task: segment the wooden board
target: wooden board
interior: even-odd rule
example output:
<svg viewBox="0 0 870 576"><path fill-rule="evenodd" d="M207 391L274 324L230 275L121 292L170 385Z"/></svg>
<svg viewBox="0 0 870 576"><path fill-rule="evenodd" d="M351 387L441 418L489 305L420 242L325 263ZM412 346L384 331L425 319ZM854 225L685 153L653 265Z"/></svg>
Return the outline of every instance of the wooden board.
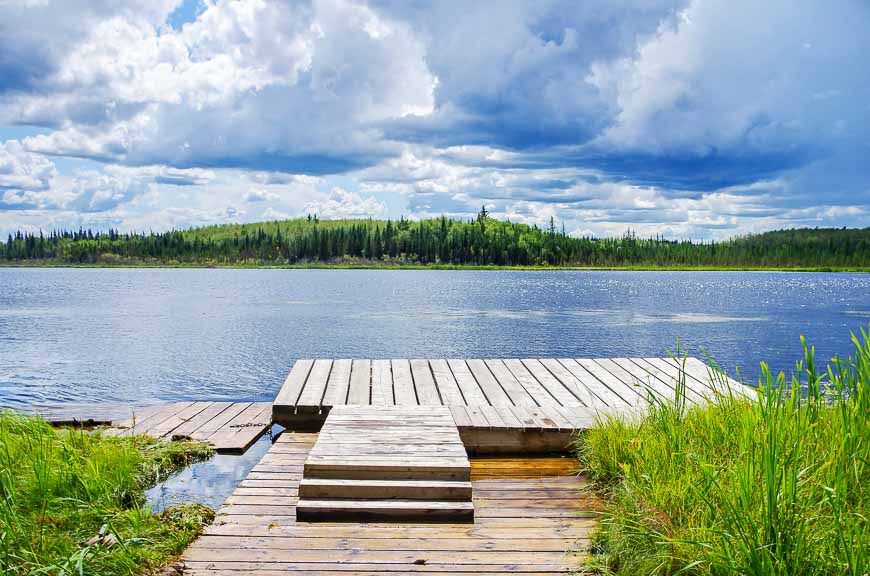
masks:
<svg viewBox="0 0 870 576"><path fill-rule="evenodd" d="M335 406L330 412L315 445L306 455L298 453L278 453L261 461L267 464L304 461L304 485L297 504L297 516L308 521L399 519L403 521L471 521L473 517L469 480L470 467L466 453L449 408L442 406L347 406ZM436 393L434 378L418 372L414 382L432 387L428 393ZM428 368L428 364L411 362L411 371ZM252 502L239 501L235 504L248 504ZM418 393L422 393L423 387L417 386Z"/></svg>
<svg viewBox="0 0 870 576"><path fill-rule="evenodd" d="M298 491L303 464L297 461L268 466L274 479L258 478L265 472L251 472L219 511L215 522L183 555L184 573L191 576L206 575L214 576L250 572L264 576L276 574L362 575L424 573L485 576L507 573L566 574L582 569L585 557L583 553L597 525L600 505L584 488L585 480L573 472L570 459L492 459L470 461L476 477L471 483L475 510L480 512L470 524L418 522L410 523L385 522L377 523L310 523L297 521L293 499ZM316 443L316 434L283 433L269 451L269 455L304 454ZM258 483L281 482L280 486L259 485Z"/></svg>
<svg viewBox="0 0 870 576"><path fill-rule="evenodd" d="M431 406L464 407L464 411L452 410L461 429L500 430L525 430L536 434L551 429L565 430L564 409L588 408L591 414L634 414L644 409L652 397L661 401L673 401L676 383L680 377L686 383L686 397L690 403L713 401L725 392L755 398L754 390L724 376L711 380L708 366L696 358L685 359L685 366L669 358L633 358L592 359L556 358L526 359L481 359L299 360L294 365L273 406L273 420L290 428L318 430L331 407L347 404L366 406ZM175 414L146 414L149 425L168 418L184 418ZM528 409L560 409L534 413ZM556 426L545 423L555 418ZM185 409L179 404L175 412Z"/></svg>
<svg viewBox="0 0 870 576"><path fill-rule="evenodd" d="M272 426L273 403L263 402L181 402L150 407L110 428L104 432L111 435L127 435L140 434L168 440L192 439L210 443L218 453L242 453Z"/></svg>

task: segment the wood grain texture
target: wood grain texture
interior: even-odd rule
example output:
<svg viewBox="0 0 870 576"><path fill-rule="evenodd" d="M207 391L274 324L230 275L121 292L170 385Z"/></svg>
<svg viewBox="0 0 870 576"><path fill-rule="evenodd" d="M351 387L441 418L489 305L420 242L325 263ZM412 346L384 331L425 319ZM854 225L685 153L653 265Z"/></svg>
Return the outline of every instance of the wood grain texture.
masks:
<svg viewBox="0 0 870 576"><path fill-rule="evenodd" d="M183 554L184 573L190 576L215 576L248 572L262 576L294 574L319 575L432 573L482 576L509 573L542 574L566 574L582 570L585 557L582 553L597 525L600 504L585 488L585 478L574 474L572 458L489 458L470 462L476 476L470 484L476 515L472 524L418 522L408 523L387 522L373 523L343 522L306 523L297 521L294 500L298 494L303 464L296 459L280 464L258 464L255 469L269 468L272 480L261 472L251 472L219 511L215 523ZM317 434L283 433L269 451L270 462L279 462L285 456L309 453L317 439Z"/></svg>
<svg viewBox="0 0 870 576"><path fill-rule="evenodd" d="M272 403L264 402L183 402L167 404L151 407L143 413L142 419L131 418L114 427L106 429L105 433L112 435L127 435L140 434L166 440L176 440L191 439L210 443L218 453L242 453L271 427L273 410Z"/></svg>

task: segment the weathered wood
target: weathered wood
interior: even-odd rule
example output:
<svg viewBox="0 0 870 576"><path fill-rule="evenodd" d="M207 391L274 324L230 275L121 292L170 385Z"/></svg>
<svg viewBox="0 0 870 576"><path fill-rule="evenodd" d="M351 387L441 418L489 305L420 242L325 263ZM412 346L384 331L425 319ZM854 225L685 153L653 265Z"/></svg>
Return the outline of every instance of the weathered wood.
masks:
<svg viewBox="0 0 870 576"><path fill-rule="evenodd" d="M393 376L393 380L395 400L395 405L417 405L416 393L414 387L410 363L408 360L392 360L391 364Z"/></svg>
<svg viewBox="0 0 870 576"><path fill-rule="evenodd" d="M562 405L583 405L588 406L592 404L591 394L586 389L581 386L566 386L549 371L539 360L533 359L526 359L521 362L525 367L533 376L549 393L552 397L559 398Z"/></svg>
<svg viewBox="0 0 870 576"><path fill-rule="evenodd" d="M470 491L456 492L456 487L470 480L470 466L450 409L443 406L408 406L374 407L349 405L333 407L314 447L307 453L275 453L275 461L298 461L304 457L304 482L297 513L309 521L374 519L399 517L406 521L428 518L432 521L465 521L473 515ZM428 363L417 363L416 369L428 371ZM430 375L431 393L437 393ZM263 462L271 465L274 461L264 457ZM264 502L274 497L262 495ZM235 504L251 503L246 499ZM455 498L460 492L465 498ZM417 381L426 380L422 374ZM453 486L453 492L444 487Z"/></svg>
<svg viewBox="0 0 870 576"><path fill-rule="evenodd" d="M572 359L567 358L555 361L567 370L598 399L605 405L611 407L616 406L629 405L622 398L601 382L596 376L592 374L581 365ZM593 402L598 403L593 398Z"/></svg>
<svg viewBox="0 0 870 576"><path fill-rule="evenodd" d="M296 407L296 412L307 413L316 413L319 411L326 389L329 378L332 370L333 360L325 359L319 359L314 362L304 387L299 397Z"/></svg>
<svg viewBox="0 0 870 576"><path fill-rule="evenodd" d="M352 360L348 359L340 359L333 362L332 369L327 382L327 385L321 405L325 407L329 407L346 404L350 382L352 364Z"/></svg>
<svg viewBox="0 0 870 576"><path fill-rule="evenodd" d="M518 359L349 360L301 360L296 363L279 395L278 405L274 410L278 423L294 426L306 425L317 429L332 406L349 403L362 406L399 405L496 406L584 406L597 409L645 406L650 394L665 400L672 399L674 390L674 367L681 370L674 360L666 358L560 359ZM694 402L712 398L706 365L695 358L689 358L686 363L687 397ZM720 387L732 393L753 396L748 388L726 378ZM498 417L486 422L485 426L520 425L502 411L497 411ZM283 404L297 394L295 404Z"/></svg>
<svg viewBox="0 0 870 576"><path fill-rule="evenodd" d="M303 478L297 493L304 498L320 499L324 498L357 499L390 499L413 500L460 500L471 501L472 487L470 481L406 481L384 480L360 480Z"/></svg>
<svg viewBox="0 0 870 576"><path fill-rule="evenodd" d="M601 358L603 359L595 359L596 362L627 385L633 387L644 397L649 401L655 399L659 401L668 401L673 399L673 390L646 373L640 373L629 363L625 369L622 364L628 359Z"/></svg>
<svg viewBox="0 0 870 576"><path fill-rule="evenodd" d="M121 436L142 435L148 435L149 430L153 429L163 422L171 418L183 410L194 404L193 402L176 402L167 404L161 405L160 409L141 420L136 420L132 426L117 433Z"/></svg>
<svg viewBox="0 0 870 576"><path fill-rule="evenodd" d="M457 359L448 359L447 363L461 391L467 406L477 406L489 404L479 385L472 374L465 360Z"/></svg>
<svg viewBox="0 0 870 576"><path fill-rule="evenodd" d="M435 381L427 360L415 359L410 361L413 380L417 397L420 405L427 405L434 406L442 404Z"/></svg>
<svg viewBox="0 0 870 576"><path fill-rule="evenodd" d="M672 390L672 399L678 387L678 383L675 376L669 375L658 368L646 362L641 358L630 358L626 359L640 370L650 375L667 386ZM695 403L702 403L706 401L705 398L690 387L684 387L684 393L687 401ZM624 361L623 365L628 364Z"/></svg>
<svg viewBox="0 0 870 576"><path fill-rule="evenodd" d="M372 360L372 405L391 405L395 404L393 392L393 381L390 360Z"/></svg>
<svg viewBox="0 0 870 576"><path fill-rule="evenodd" d="M207 441L214 446L219 453L243 453L261 436L268 430L272 422L272 404L265 402L254 402L222 427L208 437Z"/></svg>
<svg viewBox="0 0 870 576"><path fill-rule="evenodd" d="M466 362L474 378L485 395L487 401L485 405L509 405L513 404L510 398L492 374L484 361L479 359L469 359Z"/></svg>
<svg viewBox="0 0 870 576"><path fill-rule="evenodd" d="M521 406L538 406L535 400L506 366L502 360L486 360L485 363L496 380L509 397L512 405Z"/></svg>
<svg viewBox="0 0 870 576"><path fill-rule="evenodd" d="M368 406L370 404L371 392L371 360L353 360L349 385L347 404Z"/></svg>
<svg viewBox="0 0 870 576"><path fill-rule="evenodd" d="M685 359L685 372L699 383L704 386L714 389L715 393L726 394L730 393L750 399L756 399L756 392L754 388L744 385L729 377L722 371L709 366L697 358L689 357ZM665 358L664 360L673 364L679 365L682 369L683 365L675 359Z"/></svg>
<svg viewBox="0 0 870 576"><path fill-rule="evenodd" d="M630 406L635 406L646 403L646 395L633 386L628 385L593 360L591 359L574 359L574 361L584 367L588 372L594 376Z"/></svg>
<svg viewBox="0 0 870 576"><path fill-rule="evenodd" d="M342 500L333 498L321 500L315 499L303 499L297 509L297 520L318 521L335 520L342 521L353 520L361 522L397 518L403 521L412 521L433 522L440 521L459 522L472 520L474 515L474 505L469 501L456 501L402 500L394 499Z"/></svg>
<svg viewBox="0 0 870 576"><path fill-rule="evenodd" d="M171 432L174 439L189 439L194 432L203 426L203 425L219 415L225 410L232 406L233 402L207 402L204 409L188 421Z"/></svg>
<svg viewBox="0 0 870 576"><path fill-rule="evenodd" d="M638 363L643 362L653 368L676 385L678 383L686 388L687 392L690 390L699 397L709 401L717 399L717 394L712 388L699 383L689 376L686 372L663 359L657 358L641 358L634 360Z"/></svg>
<svg viewBox="0 0 870 576"><path fill-rule="evenodd" d="M463 398L461 390L446 360L438 359L429 362L443 404L449 406L462 406L466 405L465 399Z"/></svg>
<svg viewBox="0 0 870 576"><path fill-rule="evenodd" d="M575 397L561 387L557 387L552 390L545 388L526 367L522 361L516 359L504 360L505 365L536 401L537 405L579 405L580 403Z"/></svg>
<svg viewBox="0 0 870 576"><path fill-rule="evenodd" d="M267 402L250 403L210 402L173 403L157 406L148 410L143 421L136 420L135 426L110 428L103 432L109 435L147 434L163 440L177 440L192 439L210 443L220 453L242 453L258 438L270 428L272 421L272 404ZM133 420L124 423L132 425Z"/></svg>
<svg viewBox="0 0 870 576"><path fill-rule="evenodd" d="M585 481L573 475L572 458L490 458L471 462L477 476L485 479L470 483L475 506L480 511L473 524L433 523L439 519L431 516L463 501L439 502L427 506L425 499L374 501L364 498L352 500L360 520L389 519L388 513L420 507L420 519L414 523L390 521L380 523L330 522L307 523L295 502L299 489L299 480L286 480L279 486L247 485L251 482L269 482L249 476L221 508L214 524L184 554L185 575L237 574L250 571L259 574L401 574L427 572L491 576L502 573L553 574L579 570L585 558L565 551L587 544L597 522L599 504L589 492L579 492ZM312 446L311 435L281 435L269 451L281 457L301 453ZM294 478L299 464L286 464L282 468L284 478ZM321 502L321 511L335 508L336 500Z"/></svg>
<svg viewBox="0 0 870 576"><path fill-rule="evenodd" d="M606 404L602 398L598 397L582 382L556 359L539 359L538 361L567 389L583 403L587 406L594 406L602 403Z"/></svg>
<svg viewBox="0 0 870 576"><path fill-rule="evenodd" d="M291 413L294 412L304 386L314 362L313 360L304 359L295 362L287 378L275 399L273 406L273 417L276 421L287 412Z"/></svg>

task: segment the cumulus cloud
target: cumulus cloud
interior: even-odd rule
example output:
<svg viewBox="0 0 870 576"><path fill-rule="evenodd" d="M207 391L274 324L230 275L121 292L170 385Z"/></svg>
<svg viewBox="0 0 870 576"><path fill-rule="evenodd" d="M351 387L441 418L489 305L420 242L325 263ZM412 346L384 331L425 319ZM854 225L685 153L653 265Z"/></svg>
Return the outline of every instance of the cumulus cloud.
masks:
<svg viewBox="0 0 870 576"><path fill-rule="evenodd" d="M272 201L278 200L281 197L277 194L264 189L252 189L246 192L242 198L244 202L250 203Z"/></svg>
<svg viewBox="0 0 870 576"><path fill-rule="evenodd" d="M406 24L380 16L366 6L340 0L319 0L313 4L251 0L232 0L208 5L198 18L178 31L156 26L152 22L115 17L98 23L88 37L62 58L45 94L8 97L5 115L18 121L53 121L74 118L75 122L52 133L27 139L29 148L48 154L73 155L133 165L161 163L179 167L233 167L316 174L344 171L374 163L391 153L391 146L380 138L377 122L431 110L435 80L424 63L424 48Z"/></svg>
<svg viewBox="0 0 870 576"><path fill-rule="evenodd" d="M46 190L57 175L57 171L53 163L48 159L40 155L31 153L25 150L17 140L10 140L0 145L0 190L25 192Z"/></svg>
<svg viewBox="0 0 870 576"><path fill-rule="evenodd" d="M866 126L870 125L870 80L863 59L869 48L870 6L861 2L765 2L711 0L547 1L505 0L418 2L387 0L208 0L181 26L167 23L180 2L128 0L0 2L0 125L21 124L45 127L36 135L0 144L0 209L20 212L23 225L52 210L84 220L170 226L277 217L316 211L320 216L433 215L472 216L484 202L496 215L534 224L565 219L570 230L611 233L630 227L644 231L706 238L784 225L866 224L870 195Z"/></svg>
<svg viewBox="0 0 870 576"><path fill-rule="evenodd" d="M521 149L587 142L605 128L617 111L613 102L603 97L588 75L592 62L630 56L634 52L638 40L654 33L663 20L672 19L682 0L612 2L595 0L581 3L569 1L535 2L496 0L469 3L457 0L422 4L395 1L378 3L384 10L410 21L427 41L427 63L438 78L435 113L419 118L410 118L392 124L391 132L395 137L446 144L485 144Z"/></svg>
<svg viewBox="0 0 870 576"><path fill-rule="evenodd" d="M305 207L305 213L315 214L322 218L332 219L345 218L376 218L382 216L386 209L385 205L372 196L363 198L359 193L348 191L340 187L334 187L325 198L308 203Z"/></svg>

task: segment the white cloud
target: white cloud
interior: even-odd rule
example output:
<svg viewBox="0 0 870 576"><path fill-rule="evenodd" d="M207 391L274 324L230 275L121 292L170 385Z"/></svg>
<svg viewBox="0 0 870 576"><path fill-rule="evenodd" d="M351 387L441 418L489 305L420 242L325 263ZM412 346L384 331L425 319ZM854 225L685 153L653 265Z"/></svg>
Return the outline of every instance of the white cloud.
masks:
<svg viewBox="0 0 870 576"><path fill-rule="evenodd" d="M166 24L177 0L125 0L0 2L0 135L6 123L43 126L38 135L0 143L0 212L7 224L15 213L30 227L39 214L48 221L105 222L144 229L298 215L310 208L322 216L439 215L470 217L485 203L495 215L542 225L553 215L574 230L620 233L629 227L654 233L712 237L791 224L865 224L870 197L866 128L870 123L870 79L865 70L870 10L861 2L726 2L722 0L554 1L493 0L422 3L397 0L210 0L179 30Z"/></svg>
<svg viewBox="0 0 870 576"><path fill-rule="evenodd" d="M161 163L183 167L217 165L324 174L371 163L390 153L391 147L379 138L375 122L432 110L435 79L426 68L423 46L404 23L387 20L366 7L341 0L318 0L312 4L235 0L209 4L197 20L177 32L119 16L99 23L88 39L63 58L46 94L9 98L5 115L18 121L41 118L67 119L79 109L78 120L52 133L27 139L29 148L44 153L74 155L135 165Z"/></svg>
<svg viewBox="0 0 870 576"><path fill-rule="evenodd" d="M28 203L23 195L29 193L43 191L49 188L53 179L57 176L57 171L53 162L43 156L27 152L17 140L10 140L0 145L0 191L5 191L4 200L5 204ZM13 196L19 200L10 200Z"/></svg>
<svg viewBox="0 0 870 576"><path fill-rule="evenodd" d="M242 200L247 203L274 201L281 199L279 195L264 189L256 188L250 190L243 195Z"/></svg>
<svg viewBox="0 0 870 576"><path fill-rule="evenodd" d="M334 187L325 198L308 203L305 207L305 213L315 214L322 218L332 219L347 218L377 218L383 215L386 209L385 205L372 196L364 198L357 193L348 191L340 187Z"/></svg>

